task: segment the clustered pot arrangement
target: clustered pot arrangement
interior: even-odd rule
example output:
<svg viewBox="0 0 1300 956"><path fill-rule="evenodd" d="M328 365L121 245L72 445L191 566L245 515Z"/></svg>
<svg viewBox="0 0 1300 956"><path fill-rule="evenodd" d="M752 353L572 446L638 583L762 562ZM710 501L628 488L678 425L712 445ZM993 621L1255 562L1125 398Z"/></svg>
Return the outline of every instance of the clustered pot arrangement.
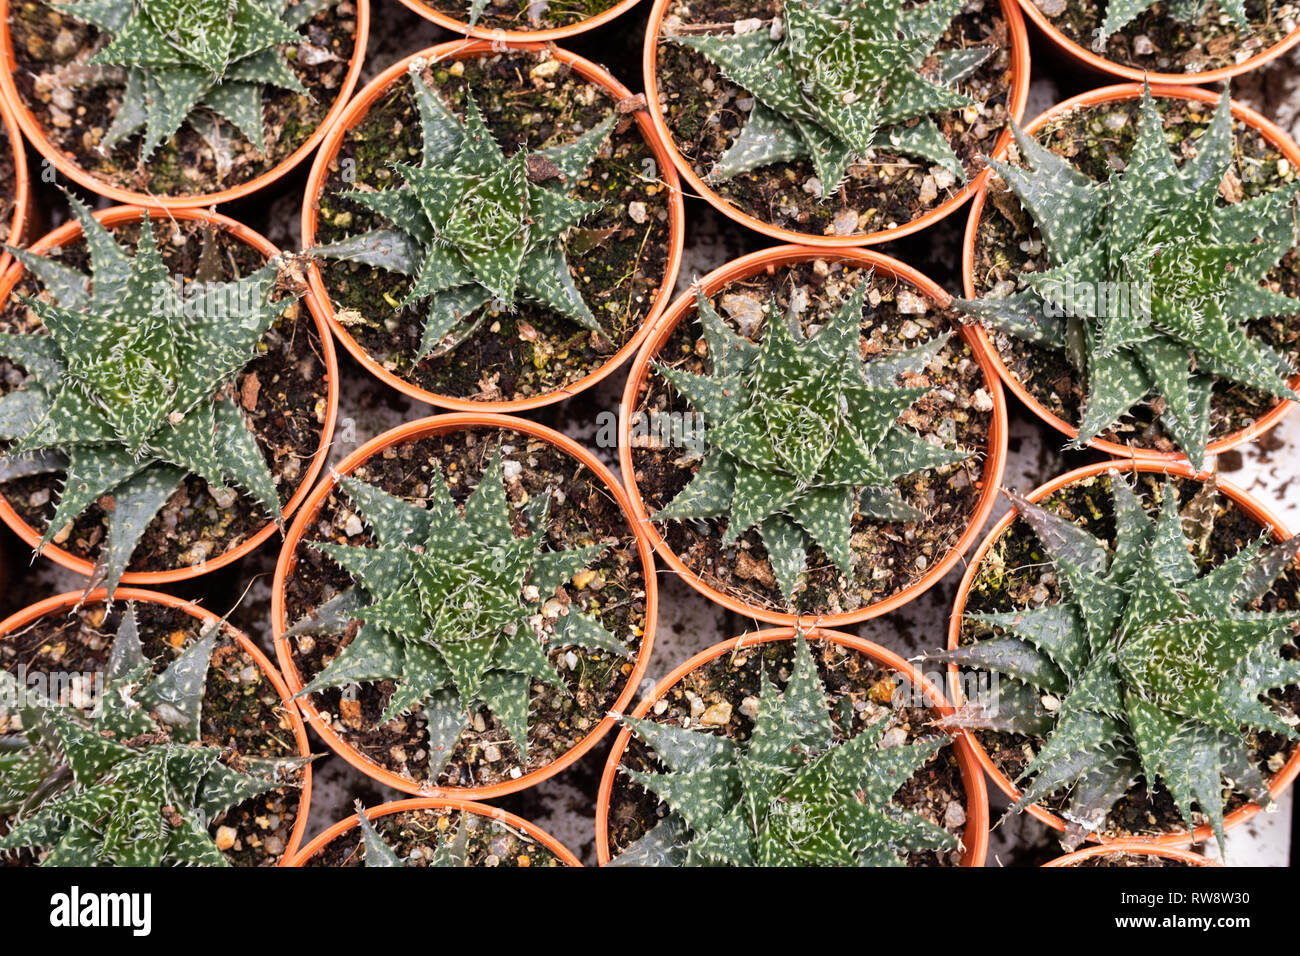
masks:
<svg viewBox="0 0 1300 956"><path fill-rule="evenodd" d="M879 615L913 598L943 576L975 539L994 502L1006 453L1006 414L998 379L946 306L947 293L898 261L874 253L782 247L742 258L706 276L665 314L636 358L624 393L620 421L620 461L637 515L667 564L695 588L726 607L771 623L815 622L827 626Z"/></svg>
<svg viewBox="0 0 1300 956"><path fill-rule="evenodd" d="M1263 508L1230 484L1183 466L1133 460L1089 465L1012 500L1015 506L974 553L957 598L947 650L934 656L950 664L956 714L947 724L968 732L982 766L1015 804L1061 832L1067 850L1085 841L1132 837L1173 844L1215 839L1221 848L1227 830L1254 815L1300 773L1296 733L1300 705L1296 551L1299 546ZM963 701L958 667L996 676Z"/></svg>
<svg viewBox="0 0 1300 956"><path fill-rule="evenodd" d="M674 285L683 239L681 196L672 167L651 129L640 101L601 68L551 46L450 43L401 60L369 84L330 132L312 170L304 203L302 232L320 308L352 355L372 373L412 397L459 410L518 410L553 402L596 383L633 353Z"/></svg>
<svg viewBox="0 0 1300 956"><path fill-rule="evenodd" d="M7 441L0 467L0 517L31 547L114 591L119 583L162 583L192 577L233 562L270 538L309 490L328 449L337 403L338 377L330 335L301 302L302 275L268 241L238 223L215 213L178 209L162 216L137 207L120 207L94 215L69 194L73 219L26 250L11 250L19 261L1 281L0 353L4 374L0 404L0 437Z"/></svg>
<svg viewBox="0 0 1300 956"><path fill-rule="evenodd" d="M1300 338L1292 318L1300 309L1300 265L1294 221L1300 151L1282 132L1258 115L1205 91L1120 85L1085 94L1049 110L1016 135L1016 160L994 163L998 176L971 207L963 265L967 300L957 304L988 331L980 336L1010 388L1044 420L1074 440L1113 454L1189 459L1199 469L1211 454L1258 436L1291 409Z"/></svg>
<svg viewBox="0 0 1300 956"><path fill-rule="evenodd" d="M514 815L482 803L452 798L420 798L390 802L367 810L357 803L357 813L327 829L303 849L292 865L315 867L493 867L522 868L582 866L572 852L540 828Z"/></svg>
<svg viewBox="0 0 1300 956"><path fill-rule="evenodd" d="M41 601L0 624L0 780L0 853L7 864L56 866L285 865L295 856L307 819L311 780L306 732L280 676L248 638L212 614L166 594L122 588L111 606L104 591L66 594Z"/></svg>
<svg viewBox="0 0 1300 956"><path fill-rule="evenodd" d="M1290 50L1300 39L1300 5L1274 0L1226 0L1220 3L1186 0L1159 3L1151 0L1019 0L1026 13L1058 49L1091 69L1132 80L1187 84L1210 84L1263 66Z"/></svg>
<svg viewBox="0 0 1300 956"><path fill-rule="evenodd" d="M939 690L897 655L867 641L831 631L804 632L786 628L746 635L705 650L673 671L625 718L602 778L597 811L597 850L602 865L982 865L987 847L987 795L965 740L934 731L933 720L951 712Z"/></svg>
<svg viewBox="0 0 1300 956"><path fill-rule="evenodd" d="M886 240L920 229L953 211L974 192L984 167L983 158L1008 137L1007 122L1021 119L1028 91L1028 46L1021 12L1012 0L965 6L961 0L931 0L925 3L798 0L709 0L656 0L646 37L644 72L650 114L685 179L716 208L749 227L779 240L852 246Z"/></svg>
<svg viewBox="0 0 1300 956"><path fill-rule="evenodd" d="M657 607L652 553L629 517L625 494L608 470L578 444L526 419L462 414L433 417L389 431L353 452L313 494L293 524L276 570L272 612L279 663L309 721L328 745L360 770L389 786L411 793L483 798L513 792L555 774L593 747L632 698L649 657Z"/></svg>

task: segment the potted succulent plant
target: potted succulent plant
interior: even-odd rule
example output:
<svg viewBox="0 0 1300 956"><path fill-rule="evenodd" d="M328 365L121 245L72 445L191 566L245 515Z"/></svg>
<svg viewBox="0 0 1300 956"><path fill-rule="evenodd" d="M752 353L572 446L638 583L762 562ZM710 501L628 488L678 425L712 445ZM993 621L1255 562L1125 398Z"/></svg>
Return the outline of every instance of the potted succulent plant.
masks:
<svg viewBox="0 0 1300 956"><path fill-rule="evenodd" d="M969 197L984 170L982 157L1007 138L1007 121L1021 119L1028 92L1029 56L1024 24L1014 0L964 6L961 0L854 2L850 0L730 0L702 5L683 0L657 0L651 12L644 55L645 84L651 117L685 180L718 210L747 226L784 241L847 246L883 241L916 231L952 212Z"/></svg>
<svg viewBox="0 0 1300 956"><path fill-rule="evenodd" d="M404 5L418 14L455 33L500 42L552 42L583 33L605 24L635 7L639 0L587 0L571 4L549 0L400 0Z"/></svg>
<svg viewBox="0 0 1300 956"><path fill-rule="evenodd" d="M577 443L522 418L454 414L416 421L382 434L347 457L313 493L291 528L275 574L272 616L278 658L308 720L329 746L354 766L388 786L419 795L490 797L528 787L569 765L598 742L636 690L652 645L656 598L652 553L628 518L625 495L608 470Z"/></svg>
<svg viewBox="0 0 1300 956"><path fill-rule="evenodd" d="M869 642L836 632L781 629L753 633L718 644L682 664L645 696L624 722L602 777L597 806L597 852L601 865L983 865L988 839L987 795L965 740L933 731L934 716L952 712L936 687L897 655Z"/></svg>
<svg viewBox="0 0 1300 956"><path fill-rule="evenodd" d="M0 189L0 241L7 245L20 245L25 241L31 204L30 185L24 144L17 126L10 112L0 99L0 181L3 185ZM0 276L8 268L11 258L7 252L0 256Z"/></svg>
<svg viewBox="0 0 1300 956"><path fill-rule="evenodd" d="M776 623L837 624L883 614L917 596L946 573L974 541L995 500L1006 454L1006 413L997 377L946 310L947 293L898 261L869 252L785 246L742 257L706 276L673 304L636 357L623 397L620 418L620 461L638 519L674 572L714 601L748 616Z"/></svg>
<svg viewBox="0 0 1300 956"><path fill-rule="evenodd" d="M482 803L449 798L419 798L390 802L367 810L357 803L357 813L331 826L305 846L291 865L302 867L345 866L388 867L495 867L522 868L582 866L572 852L539 827L514 815Z"/></svg>
<svg viewBox="0 0 1300 956"><path fill-rule="evenodd" d="M1136 841L1116 841L1111 843L1090 845L1043 863L1044 867L1208 867L1223 866L1220 862L1186 849Z"/></svg>
<svg viewBox="0 0 1300 956"><path fill-rule="evenodd" d="M1090 68L1131 80L1181 84L1210 84L1259 68L1291 49L1300 39L1300 7L1291 2L1230 0L1214 4L1198 0L1163 3L1149 0L1019 0L1025 12L1059 50Z"/></svg>
<svg viewBox="0 0 1300 956"><path fill-rule="evenodd" d="M949 663L956 714L949 723L970 732L981 764L1019 809L1062 831L1067 850L1088 839L1137 838L1175 844L1214 838L1222 845L1225 832L1253 815L1300 773L1300 749L1294 744L1300 709L1296 551L1299 546L1259 504L1227 483L1181 465L1138 460L1097 463L1062 476L1024 497L1011 496L1015 509L999 522L974 554L955 603L947 650L933 656ZM995 677L962 694L959 667Z"/></svg>
<svg viewBox="0 0 1300 956"><path fill-rule="evenodd" d="M169 595L123 587L110 605L104 591L65 594L34 604L0 624L0 776L0 851L9 863L51 866L286 865L296 853L306 823L311 781L306 731L280 675L248 638L211 613Z"/></svg>
<svg viewBox="0 0 1300 956"><path fill-rule="evenodd" d="M76 0L68 2L0 0L0 94L30 141L65 177L116 201L173 207L211 205L251 193L284 175L312 151L345 104L360 74L369 21L369 0Z"/></svg>
<svg viewBox="0 0 1300 956"><path fill-rule="evenodd" d="M302 232L319 307L347 349L369 371L414 398L461 410L518 410L557 401L599 381L633 353L675 283L683 236L681 196L671 164L651 134L642 102L594 64L552 47L474 42L449 43L411 56L383 72L360 93L327 138L311 172L304 202Z"/></svg>
<svg viewBox="0 0 1300 956"><path fill-rule="evenodd" d="M1074 440L1119 456L1136 453L1168 459L1188 457L1193 465L1264 432L1289 411L1300 338L1291 317L1300 311L1300 264L1294 222L1300 149L1264 118L1204 90L1128 85L1093 91L1053 107L1016 135L1017 161L995 162L997 173L971 207L963 263L966 299L958 305L981 324L980 340L1010 388L1041 418Z"/></svg>
<svg viewBox="0 0 1300 956"><path fill-rule="evenodd" d="M25 250L11 250L19 262L1 281L0 348L5 374L0 401L0 436L8 441L0 466L0 517L31 547L112 590L120 583L160 583L190 578L233 562L268 539L307 493L328 449L337 403L337 370L330 336L298 299L303 284L300 271L263 237L227 217L196 210L161 211L122 206L94 215L69 194L74 219Z"/></svg>

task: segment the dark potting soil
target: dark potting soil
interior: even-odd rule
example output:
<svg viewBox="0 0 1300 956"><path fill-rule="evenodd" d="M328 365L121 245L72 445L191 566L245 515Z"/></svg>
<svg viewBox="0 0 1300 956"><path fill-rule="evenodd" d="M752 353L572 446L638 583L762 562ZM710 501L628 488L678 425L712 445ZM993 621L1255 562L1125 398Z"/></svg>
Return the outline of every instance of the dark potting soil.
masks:
<svg viewBox="0 0 1300 956"><path fill-rule="evenodd" d="M0 123L0 242L8 242L16 203L16 170L12 144L5 124Z"/></svg>
<svg viewBox="0 0 1300 956"><path fill-rule="evenodd" d="M202 708L202 742L228 751L221 761L238 770L240 758L299 756L298 746L286 707L273 684L227 630L222 630L212 656ZM0 665L15 675L24 666L28 675L57 671L68 675L98 672L104 669L126 604L120 601L110 613L103 604L87 606L74 613L60 610L0 639ZM287 849L298 814L299 791L297 785L282 787L232 807L215 818L207 831L220 846L233 836L224 854L233 866L268 866L277 864ZM144 653L154 661L154 673L160 672L202 633L203 623L180 610L152 603L134 602ZM37 861L31 850L0 855L0 864L30 865ZM71 703L73 687L65 686L63 703ZM0 720L7 724L17 716L0 713ZM8 828L9 818L0 817L0 831ZM295 770L292 777L300 783L303 771ZM16 733L21 727L11 725L3 732Z"/></svg>
<svg viewBox="0 0 1300 956"><path fill-rule="evenodd" d="M234 389L276 482L282 505L288 502L301 483L322 441L322 430L328 411L328 385L320 335L305 302L293 299L261 340L257 354L235 379ZM189 475L151 522L134 551L129 571L156 571L196 564L220 556L262 529L271 519L254 500L239 492L224 507L201 478ZM229 281L252 273L266 262L261 253L226 233L199 222L178 221L174 224L154 223L160 252L171 274L184 276L187 281ZM43 534L53 517L64 474L50 473L0 483L0 491L23 520ZM113 506L107 495L53 537L54 543L75 556L95 561L107 532L106 508ZM24 275L0 310L0 331L31 334L41 328L39 317L16 297L45 295L41 284L29 274ZM59 261L89 274L89 257L81 239L59 251ZM26 374L20 367L0 357L0 392L11 391L22 384ZM301 288L300 270L287 263L279 280L286 291ZM114 228L114 235L132 248L140 235L138 223Z"/></svg>
<svg viewBox="0 0 1300 956"><path fill-rule="evenodd" d="M965 185L945 169L881 148L851 167L844 184L832 194L823 196L809 159L771 164L728 180L709 183L718 195L742 211L766 223L792 231L814 235L864 234L902 226L946 201ZM678 149L700 178L705 178L747 122L753 96L727 80L719 69L700 54L661 39L658 44L656 79L666 121ZM1008 121L1011 79L1010 31L996 0L990 0L956 16L937 49L994 46L998 49L959 88L978 105L934 116L964 166L969 180L979 173ZM662 31L732 32L733 22L757 18L766 31L781 8L780 0L678 0L669 6Z"/></svg>
<svg viewBox="0 0 1300 956"><path fill-rule="evenodd" d="M120 106L125 84L125 70L88 63L107 41L99 29L60 12L41 0L15 0L10 5L9 25L17 66L13 73L19 95L51 142L82 169L118 188L164 196L208 193L235 187L272 169L304 143L319 126L335 100L344 81L356 41L356 4L346 0L320 13L299 30L303 43L281 48L289 66L308 91L308 96L271 86L264 88L263 112L266 153L259 153L231 123L218 119L220 134L214 147L187 122L145 162L141 154L139 134L128 137L106 154L99 146Z"/></svg>
<svg viewBox="0 0 1300 956"><path fill-rule="evenodd" d="M571 26L596 16L616 5L619 0L490 0L476 22L477 27L521 32L546 30ZM424 5L465 24L468 20L469 0L425 0Z"/></svg>
<svg viewBox="0 0 1300 956"><path fill-rule="evenodd" d="M520 472L504 479L518 534L524 531L518 507L537 495L551 495L547 544L554 549L567 549L595 542L606 542L610 547L587 567L595 576L580 589L571 580L553 600L596 615L608 630L634 652L641 644L646 623L646 585L634 537L620 508L594 473L551 445L520 433L476 429L400 444L365 462L353 475L407 500L421 501L438 468L447 477L452 498L460 504L470 495L491 456L499 449L507 472L517 463ZM503 726L485 709L477 710L442 773L428 780L428 742L423 711L418 709L381 726L377 724L396 685L391 681L360 684L353 695L336 688L312 695L312 701L332 728L360 753L391 772L423 785L446 787L482 787L517 778L549 764L576 745L602 720L622 691L634 666L630 660L602 651L551 644L547 655L568 690L534 682L529 712L529 753L522 761ZM291 625L353 582L351 577L317 550L301 545L295 551L296 565L285 583L286 618ZM346 494L334 493L325 500L303 540L330 541L364 547L372 541L368 528L350 536L345 530L353 516ZM354 629L344 634L298 635L291 641L294 664L306 684L349 642Z"/></svg>
<svg viewBox="0 0 1300 956"><path fill-rule="evenodd" d="M966 613L1005 611L1052 604L1060 600L1056 580L1044 558L1040 542L1024 520L1019 518L984 557L966 602ZM1109 813L1103 832L1109 836L1124 833L1143 835L1181 831L1187 828L1169 792L1159 782L1153 787L1142 776ZM1113 545L1114 529L1108 477L1101 476L1072 484L1039 503ZM1260 536L1261 526L1220 493L1220 509L1207 547L1195 557L1206 572ZM981 731L976 734L996 765L1013 783L1030 762L1044 741L1022 735ZM1279 771L1298 744L1276 734L1264 732L1251 735L1250 744L1257 765L1267 778ZM1300 607L1300 573L1294 565L1252 609L1292 611ZM1157 506L1161 476L1143 474L1137 488L1149 510ZM1300 688L1288 687L1273 697L1293 713L1300 716ZM1068 805L1069 793L1060 792L1042 801L1043 807L1057 814ZM1200 484L1174 477L1183 504L1188 503ZM963 625L961 644L968 644L981 636L967 618ZM1225 812L1230 812L1248 801L1234 790L1225 802ZM1300 650L1293 642L1283 650L1289 658L1300 657ZM1206 822L1197 810L1195 824Z"/></svg>
<svg viewBox="0 0 1300 956"><path fill-rule="evenodd" d="M605 333L600 336L537 304L517 299L515 312L492 311L470 339L443 355L415 361L425 322L425 303L399 308L413 279L357 262L317 260L341 324L378 364L406 381L435 394L481 401L505 401L543 394L576 382L601 366L636 333L654 305L670 252L668 191L659 180L656 162L631 114L627 112L590 169L590 175L572 188L574 198L605 203L602 209L569 232L563 244L579 290ZM459 114L469 90L505 154L568 143L603 121L614 110L635 109L634 101L619 105L605 90L587 81L544 51L431 64L423 75ZM384 219L340 194L354 188L393 188L401 184L392 164L421 161L420 125L407 78L400 80L346 136L319 198L318 243L322 245L388 225Z"/></svg>
<svg viewBox="0 0 1300 956"><path fill-rule="evenodd" d="M1111 853L1089 857L1074 864L1075 868L1117 867L1132 868L1184 868L1193 865L1185 861L1151 854Z"/></svg>
<svg viewBox="0 0 1300 956"><path fill-rule="evenodd" d="M1205 3L1200 16L1193 23L1184 23L1169 15L1166 3L1156 3L1108 40L1104 51L1098 54L1117 64L1144 71L1164 73L1199 73L1230 67L1268 49L1296 29L1300 5L1270 0L1246 0L1244 5L1250 29L1242 31L1215 2ZM1034 0L1035 4L1065 36L1092 53L1095 33L1103 21L1107 4L1090 0Z"/></svg>
<svg viewBox="0 0 1300 956"><path fill-rule="evenodd" d="M672 549L708 585L740 601L774 611L827 616L858 610L904 589L944 558L965 530L978 502L993 406L982 371L964 340L955 334L923 374L905 376L907 385L933 388L899 419L916 432L974 452L973 457L948 467L904 477L896 485L905 500L928 514L924 522L884 523L856 514L852 528L853 576L847 578L817 546L810 549L805 583L795 592L793 606L779 590L759 534L752 528L731 545L721 545L725 520L672 521L658 527ZM755 340L762 340L765 306L773 294L783 315L794 297L807 304L799 315L804 332L839 307L866 277L865 271L827 260L814 260L734 282L712 298L716 310L735 329ZM951 316L894 279L875 277L862 320L862 355L867 360L917 345L955 326ZM666 443L649 433L632 439L636 485L651 515L669 503L699 469L687 450ZM712 365L697 322L683 322L658 353L659 362L697 374L709 373ZM636 409L644 422L664 413L692 413L691 405L652 368Z"/></svg>
<svg viewBox="0 0 1300 956"><path fill-rule="evenodd" d="M702 665L672 687L645 717L670 726L702 728L742 742L753 732L754 722L744 701L759 696L762 673L783 689L794 665L794 643L788 640L747 646ZM896 694L898 675L856 651L827 641L814 641L809 644L827 694L838 740L846 740L885 718L887 742L893 733L897 745L934 738L934 714L929 708L909 706L904 694ZM966 798L956 753L947 745L918 770L893 796L893 802L942 826L961 841L966 823ZM652 794L619 772L614 780L607 823L611 856L618 856L671 811ZM633 734L619 764L623 768L645 772L665 771L653 752ZM959 866L961 851L922 851L907 855L911 866Z"/></svg>
<svg viewBox="0 0 1300 956"><path fill-rule="evenodd" d="M449 807L398 812L372 820L372 825L388 845L410 866L428 866L436 849L455 840L462 816L466 827L465 858L466 866L515 868L564 866L563 862L549 850L522 832L474 813L464 813ZM365 859L360 828L355 827L333 840L307 862L306 866L319 867L365 866Z"/></svg>
<svg viewBox="0 0 1300 956"><path fill-rule="evenodd" d="M974 278L978 295L1012 290L1019 274L1051 267L1039 233L1013 194L994 178L980 223L975 247ZM1106 180L1113 170L1122 167L1136 137L1137 100L1077 110L1042 129L1037 138L1097 180ZM1086 377L1072 366L1064 353L1029 344L996 331L990 337L1011 372L1044 407L1068 423L1079 423L1086 392ZM1298 171L1256 131L1237 120L1234 125L1237 141L1233 167L1220 191L1226 202L1239 202L1275 189L1294 186ZM1211 403L1211 439L1222 438L1258 420L1277 403L1275 398L1237 383L1216 380ZM1214 104L1168 99L1155 100L1165 117L1168 141L1183 158L1195 155L1195 143L1213 115ZM1137 447L1177 452L1177 448L1149 406L1143 404L1100 438ZM1295 364L1300 363L1300 323L1295 316L1272 316L1247 322L1248 329ZM1300 297L1300 256L1292 250L1267 277L1273 290Z"/></svg>

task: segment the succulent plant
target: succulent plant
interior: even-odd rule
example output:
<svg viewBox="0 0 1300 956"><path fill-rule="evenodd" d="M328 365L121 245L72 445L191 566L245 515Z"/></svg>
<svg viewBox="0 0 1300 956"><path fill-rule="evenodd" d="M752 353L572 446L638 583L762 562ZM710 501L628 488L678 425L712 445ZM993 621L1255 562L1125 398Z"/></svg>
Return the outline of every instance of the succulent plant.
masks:
<svg viewBox="0 0 1300 956"><path fill-rule="evenodd" d="M827 695L803 634L796 637L794 665L784 690L780 692L763 672L752 733L745 740L645 719L624 718L624 723L655 752L665 772L622 771L628 778L666 802L671 812L612 862L622 865L899 866L910 851L955 849L955 836L929 820L892 802L893 795L949 741L945 736L891 747L880 745L889 720L884 717L845 740L838 739Z"/></svg>
<svg viewBox="0 0 1300 956"><path fill-rule="evenodd" d="M543 550L549 496L534 496L520 512L528 533L515 537L499 454L495 454L462 509L454 503L439 473L429 484L427 508L396 497L360 480L342 476L339 482L372 529L376 547L352 546L325 542L312 545L352 575L358 584L327 601L286 634L339 631L358 619L362 622L351 641L299 694L387 679L398 684L379 720L380 725L422 705L428 723L430 778L436 777L451 756L476 707L485 706L505 728L522 759L527 757L531 684L535 679L567 693L563 679L548 660L548 651L565 645L591 648L624 657L635 656L594 617L571 607L560 616L547 616L544 601L607 549L599 543L568 550Z"/></svg>
<svg viewBox="0 0 1300 956"><path fill-rule="evenodd" d="M134 254L119 244L77 199L69 195L73 213L81 224L90 260L89 276L52 258L15 248L9 250L42 285L49 298L23 298L49 334L0 334L0 352L30 373L23 387L0 398L0 438L13 440L0 462L0 481L54 470L67 472L54 515L40 543L42 547L89 506L107 494L115 504L107 513L108 534L96 572L113 593L144 530L187 473L203 477L212 489L224 489L228 481L245 490L277 522L281 520L279 497L264 456L240 409L225 388L254 354L256 345L284 307L272 301L278 273L273 263L239 280L177 289L159 253L150 219L145 215Z"/></svg>
<svg viewBox="0 0 1300 956"><path fill-rule="evenodd" d="M90 866L229 865L207 830L216 817L229 808L289 783L288 774L306 764L308 758L264 758L240 755L236 765L221 748L203 744L200 731L207 674L219 625L212 625L156 675L154 662L144 656L133 605L128 604L113 642L101 692L92 717L50 699L37 699L8 672L0 672L0 689L6 698L21 698L22 735L0 739L0 812L12 815L10 831L0 839L0 851L41 847L44 866Z"/></svg>
<svg viewBox="0 0 1300 956"><path fill-rule="evenodd" d="M973 102L952 87L973 73L993 51L989 46L934 50L964 0L931 0L922 4L905 4L900 0L785 0L772 28L745 32L668 34L664 39L700 53L754 98L754 106L739 136L708 175L712 180L726 180L765 165L808 157L827 197L839 186L851 164L873 149L887 150L938 164L964 181L963 166L932 117L936 113L965 108ZM931 72L922 69L927 59L937 64Z"/></svg>
<svg viewBox="0 0 1300 956"><path fill-rule="evenodd" d="M1156 396L1164 403L1158 418L1195 467L1202 467L1209 435L1211 390L1216 379L1240 383L1278 398L1300 398L1287 386L1290 364L1247 329L1250 319L1300 313L1300 302L1261 284L1274 265L1297 244L1295 200L1300 186L1280 188L1232 205L1220 200L1220 186L1232 165L1235 148L1229 99L1226 91L1192 158L1179 166L1167 143L1163 120L1149 89L1144 87L1135 142L1124 170L1098 183L1015 127L1014 134L1025 167L990 161L1038 227L1052 267L1020 275L1022 289L1008 296L956 301L955 305L994 329L1045 347L1063 351L1086 380L1087 396L1075 444L1080 447L1112 427L1134 407Z"/></svg>
<svg viewBox="0 0 1300 956"><path fill-rule="evenodd" d="M938 659L998 673L1003 677L990 698L976 697L954 718L958 725L1031 735L1044 740L1018 780L1022 791L1016 810L1068 788L1067 839L1073 843L1102 828L1111 809L1141 774L1150 788L1161 782L1190 828L1195 804L1223 844L1224 785L1266 803L1269 789L1251 756L1255 733L1266 731L1294 738L1297 718L1267 698L1270 690L1300 684L1300 662L1279 655L1300 631L1300 614L1251 610L1293 561L1300 537L1272 545L1264 535L1212 568L1207 550L1218 506L1214 481L1205 482L1180 516L1178 489L1167 479L1159 489L1159 512L1149 516L1136 492L1115 472L1109 479L1115 533L1113 545L1058 514L1012 494L1012 501L1037 536L1060 585L1060 601L995 613L968 613L966 618L991 637L934 656Z"/></svg>
<svg viewBox="0 0 1300 956"><path fill-rule="evenodd" d="M107 150L136 133L143 135L139 162L145 163L162 143L169 141L187 119L202 133L214 113L235 126L259 152L264 152L263 99L265 87L272 86L307 94L279 47L304 43L298 29L338 0L305 0L289 7L284 0L76 0L51 6L106 33L111 39L90 61L126 69L126 84L120 106L100 145Z"/></svg>
<svg viewBox="0 0 1300 956"><path fill-rule="evenodd" d="M699 291L696 306L711 364L711 374L699 375L660 364L657 371L704 417L706 450L692 481L653 517L655 521L726 517L723 544L729 544L756 525L780 588L787 597L793 595L806 564L809 544L817 544L844 574L852 574L851 533L855 512L881 521L914 521L925 515L904 501L893 484L900 477L964 460L970 453L940 447L898 423L899 417L929 390L896 385L899 375L924 370L947 343L950 333L943 333L914 348L864 363L860 356L860 324L870 277L865 277L842 306L809 338L798 337L774 300L769 304L761 345L733 332Z"/></svg>
<svg viewBox="0 0 1300 956"><path fill-rule="evenodd" d="M1098 52L1104 51L1109 38L1122 29L1155 4L1156 0L1107 0L1105 17L1101 25L1095 32L1093 47ZM1205 13L1208 3L1204 0L1169 0L1162 4L1162 9L1170 16L1181 23L1193 24ZM1216 0L1216 5L1221 13L1226 14L1238 28L1245 30L1250 27L1246 14L1244 0Z"/></svg>
<svg viewBox="0 0 1300 956"><path fill-rule="evenodd" d="M402 867L410 865L408 861L402 859L377 831L365 813L364 807L358 800L355 805L364 849L365 867ZM454 837L450 840L438 840L428 865L435 867L466 867L466 843L467 833L464 814L462 814Z"/></svg>
<svg viewBox="0 0 1300 956"><path fill-rule="evenodd" d="M467 92L462 123L413 67L409 76L422 127L421 165L397 164L403 188L347 191L344 195L387 220L392 225L311 249L313 255L359 262L415 278L398 309L424 302L425 322L417 358L446 353L470 337L492 311L514 311L525 297L594 332L603 331L576 286L562 241L569 229L602 208L602 203L574 199L570 194L605 143L615 124L613 115L573 141L533 152L520 149L507 158L492 136L472 95Z"/></svg>

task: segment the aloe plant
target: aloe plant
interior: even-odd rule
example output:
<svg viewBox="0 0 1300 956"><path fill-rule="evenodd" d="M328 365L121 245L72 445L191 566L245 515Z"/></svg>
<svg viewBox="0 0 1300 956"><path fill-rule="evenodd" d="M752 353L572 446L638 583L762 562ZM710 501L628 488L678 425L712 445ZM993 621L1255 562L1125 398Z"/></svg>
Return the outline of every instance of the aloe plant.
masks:
<svg viewBox="0 0 1300 956"><path fill-rule="evenodd" d="M1140 15L1153 7L1157 0L1107 0L1104 20L1095 33L1093 47L1096 52L1103 52L1110 37L1124 28ZM1168 0L1160 6L1172 18L1184 24L1194 24L1204 15L1209 4L1206 0ZM1246 15L1245 0L1215 0L1215 6L1241 30L1247 30L1251 27Z"/></svg>
<svg viewBox="0 0 1300 956"><path fill-rule="evenodd" d="M357 800L355 807L361 832L365 867L403 867L411 865L409 861L402 858L383 838L377 831L367 816L363 805ZM465 822L465 815L461 814L454 836L450 839L437 839L428 865L435 867L467 867L466 854L467 832Z"/></svg>

